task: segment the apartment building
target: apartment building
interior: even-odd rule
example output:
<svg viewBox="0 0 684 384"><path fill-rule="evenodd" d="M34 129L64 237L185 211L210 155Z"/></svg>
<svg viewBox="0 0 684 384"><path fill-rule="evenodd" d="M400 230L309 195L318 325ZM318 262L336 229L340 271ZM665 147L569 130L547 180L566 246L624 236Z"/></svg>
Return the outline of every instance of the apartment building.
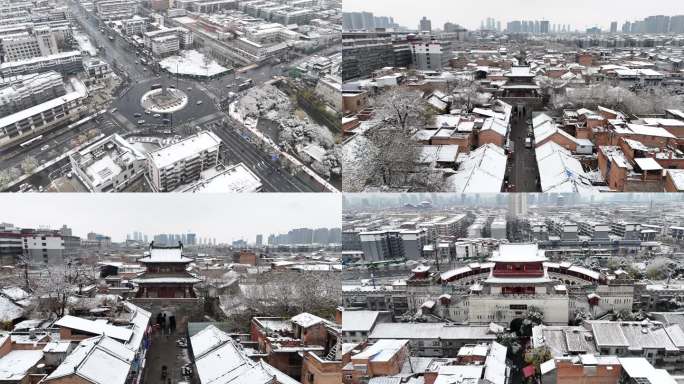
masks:
<svg viewBox="0 0 684 384"><path fill-rule="evenodd" d="M81 81L75 78L71 78L69 84L69 92L61 96L57 97L4 117L0 118L0 147L4 146L24 140L31 135L46 131L53 128L60 123L77 118L85 109L83 103L88 94L87 88Z"/></svg>
<svg viewBox="0 0 684 384"><path fill-rule="evenodd" d="M130 0L100 0L95 2L95 11L101 19L106 20L128 19L133 17L136 13L137 7L137 2Z"/></svg>
<svg viewBox="0 0 684 384"><path fill-rule="evenodd" d="M91 192L122 192L133 182L145 173L147 161L143 154L118 134L115 134L104 138L81 150L69 156L72 167L76 175Z"/></svg>
<svg viewBox="0 0 684 384"><path fill-rule="evenodd" d="M9 79L4 86L0 84L0 115L5 116L18 112L57 97L63 96L66 92L61 74L53 71L43 73L24 75Z"/></svg>
<svg viewBox="0 0 684 384"><path fill-rule="evenodd" d="M199 179L201 172L218 165L221 140L212 132L204 131L182 140L176 143L147 154L148 160L148 176L155 191L172 191L179 187Z"/></svg>

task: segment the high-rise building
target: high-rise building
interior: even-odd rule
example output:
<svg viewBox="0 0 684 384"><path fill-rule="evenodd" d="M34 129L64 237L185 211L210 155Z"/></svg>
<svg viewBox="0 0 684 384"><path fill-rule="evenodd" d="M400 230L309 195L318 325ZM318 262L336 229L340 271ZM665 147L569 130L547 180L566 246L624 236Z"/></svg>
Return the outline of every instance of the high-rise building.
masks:
<svg viewBox="0 0 684 384"><path fill-rule="evenodd" d="M194 233L187 233L186 235L186 239L187 245L196 245L196 234Z"/></svg>
<svg viewBox="0 0 684 384"><path fill-rule="evenodd" d="M256 237L256 244L257 246L261 246L263 241L263 236L262 234L258 234Z"/></svg>
<svg viewBox="0 0 684 384"><path fill-rule="evenodd" d="M618 22L616 21L612 21L610 25L610 32L613 33L617 33L618 26Z"/></svg>
<svg viewBox="0 0 684 384"><path fill-rule="evenodd" d="M539 32L543 34L547 34L550 32L550 28L549 26L550 24L548 20L542 20L540 23L540 30Z"/></svg>
<svg viewBox="0 0 684 384"><path fill-rule="evenodd" d="M518 193L512 193L508 195L508 212L509 216L523 216L527 214L528 207L526 194Z"/></svg>
<svg viewBox="0 0 684 384"><path fill-rule="evenodd" d="M423 32L421 31L431 32L432 30L431 24L431 20L428 19L424 16L420 21L420 31Z"/></svg>
<svg viewBox="0 0 684 384"><path fill-rule="evenodd" d="M669 32L672 33L684 33L684 15L675 15L677 16L672 16L670 19L670 25Z"/></svg>

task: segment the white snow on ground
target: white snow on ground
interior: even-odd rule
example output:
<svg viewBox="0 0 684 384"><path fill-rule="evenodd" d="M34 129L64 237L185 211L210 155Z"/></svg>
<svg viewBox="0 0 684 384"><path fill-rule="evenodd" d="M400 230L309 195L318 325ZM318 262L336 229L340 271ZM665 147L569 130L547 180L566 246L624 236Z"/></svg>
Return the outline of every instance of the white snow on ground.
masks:
<svg viewBox="0 0 684 384"><path fill-rule="evenodd" d="M78 33L74 33L74 37L78 44L81 51L85 51L88 52L92 57L97 56L98 53L97 50L92 44L88 36L84 34Z"/></svg>
<svg viewBox="0 0 684 384"><path fill-rule="evenodd" d="M228 68L222 66L212 59L205 66L205 56L201 53L195 50L187 50L185 51L181 51L180 55L175 55L167 57L160 61L160 66L171 73L175 74L195 76L205 76L207 77L217 75L228 71Z"/></svg>

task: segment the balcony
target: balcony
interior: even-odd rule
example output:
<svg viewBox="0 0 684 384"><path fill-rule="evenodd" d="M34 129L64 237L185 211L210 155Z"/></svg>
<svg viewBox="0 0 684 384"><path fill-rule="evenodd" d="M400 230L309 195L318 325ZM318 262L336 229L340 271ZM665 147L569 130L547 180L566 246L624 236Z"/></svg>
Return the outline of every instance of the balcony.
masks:
<svg viewBox="0 0 684 384"><path fill-rule="evenodd" d="M494 277L544 277L544 271L542 270L499 270L495 269L492 273Z"/></svg>

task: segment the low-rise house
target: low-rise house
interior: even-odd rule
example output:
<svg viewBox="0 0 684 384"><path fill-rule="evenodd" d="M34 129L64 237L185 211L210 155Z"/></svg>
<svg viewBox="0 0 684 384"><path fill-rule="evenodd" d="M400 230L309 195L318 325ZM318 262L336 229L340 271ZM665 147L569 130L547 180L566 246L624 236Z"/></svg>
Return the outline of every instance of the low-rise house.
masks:
<svg viewBox="0 0 684 384"><path fill-rule="evenodd" d="M504 178L506 170L507 157L502 147L490 143L482 146L462 157L459 157L460 164L456 173L446 179L448 190L453 192L468 193L500 193L504 186Z"/></svg>
<svg viewBox="0 0 684 384"><path fill-rule="evenodd" d="M537 147L535 150L539 173L539 182L541 187L541 191L547 193L555 192L564 193L585 193L595 191L590 176L584 170L581 163L566 149L555 142L551 141Z"/></svg>
<svg viewBox="0 0 684 384"><path fill-rule="evenodd" d="M189 345L195 367L195 375L200 384L221 384L236 383L265 384L299 384L299 382L262 360L254 361L247 355L241 346L226 333L220 330L215 325L210 325L190 337Z"/></svg>
<svg viewBox="0 0 684 384"><path fill-rule="evenodd" d="M101 334L100 336L84 339L79 344L50 375L45 378L41 383L50 384L66 384L79 383L102 384L127 384L132 383L132 364L135 357L135 353L116 340Z"/></svg>

